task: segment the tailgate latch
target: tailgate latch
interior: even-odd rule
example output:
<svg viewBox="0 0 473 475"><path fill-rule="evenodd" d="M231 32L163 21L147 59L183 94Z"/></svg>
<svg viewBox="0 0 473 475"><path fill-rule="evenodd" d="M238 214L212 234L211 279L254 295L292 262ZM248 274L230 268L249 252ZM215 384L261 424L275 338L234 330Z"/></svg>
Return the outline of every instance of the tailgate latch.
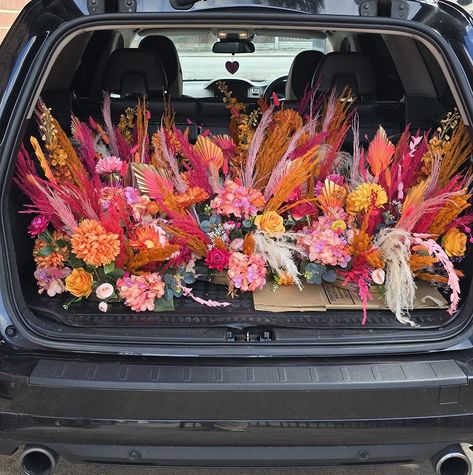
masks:
<svg viewBox="0 0 473 475"><path fill-rule="evenodd" d="M273 335L271 331L266 329L252 328L247 329L230 329L226 331L225 337L225 341L230 342L235 342L240 343L244 342L253 343L268 343L273 341Z"/></svg>
<svg viewBox="0 0 473 475"><path fill-rule="evenodd" d="M409 5L407 1L403 0L361 0L359 7L360 16L387 17L401 19L407 19L409 11Z"/></svg>

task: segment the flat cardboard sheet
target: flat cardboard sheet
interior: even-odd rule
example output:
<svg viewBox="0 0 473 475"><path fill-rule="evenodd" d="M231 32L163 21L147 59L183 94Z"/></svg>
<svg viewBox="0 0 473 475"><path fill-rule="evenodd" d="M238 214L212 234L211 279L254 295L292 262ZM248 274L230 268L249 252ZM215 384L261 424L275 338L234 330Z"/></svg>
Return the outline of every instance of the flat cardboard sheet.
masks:
<svg viewBox="0 0 473 475"><path fill-rule="evenodd" d="M301 292L296 286L281 286L275 291L272 283L268 283L262 290L253 293L254 308L259 311L274 312L293 312L297 311L306 312L321 312L329 310L357 310L362 309L362 303L357 293L342 286L341 281L333 284L325 283L321 285L306 285ZM421 281L416 281L417 289L414 309L448 309L448 303L439 291L427 282ZM376 287L372 289L373 300L369 301L367 306L369 310L386 308L384 296Z"/></svg>

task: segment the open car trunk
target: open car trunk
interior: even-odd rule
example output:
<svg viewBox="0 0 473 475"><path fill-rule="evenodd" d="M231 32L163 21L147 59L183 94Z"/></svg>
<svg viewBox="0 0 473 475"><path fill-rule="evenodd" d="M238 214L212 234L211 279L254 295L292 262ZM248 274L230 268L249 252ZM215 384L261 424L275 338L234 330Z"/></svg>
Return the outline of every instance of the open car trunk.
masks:
<svg viewBox="0 0 473 475"><path fill-rule="evenodd" d="M463 276L461 283L462 306L454 316L447 313L448 293L443 294L434 288L430 293L434 298L418 302L419 307L409 313L416 326L411 326L398 322L391 311L385 308L369 309L366 325L362 325L362 309L347 300L348 291L341 285L325 285L325 295L336 293L341 299L332 298L335 309L305 310L303 306L289 310L283 308L279 311L255 310L254 295L250 293L242 293L234 298L229 297L227 286L206 281L197 281L192 286L196 297L231 303L227 308L210 308L189 298L174 299L173 309L156 312L134 312L119 303L111 304L107 313L99 312L96 301L84 301L65 309L64 305L69 299L65 296L48 297L46 293L39 296L33 275L35 267L32 257L32 241L27 234L28 215L18 213L23 202L23 196L15 190L10 197L11 213L12 246L15 250L19 281L16 290L18 301L25 303L25 315L35 327L53 335L74 338L89 338L93 335L106 339L112 337L153 339L157 342L195 343L258 342L288 344L327 344L334 345L358 343L382 342L389 343L439 340L455 334L470 320L471 297L469 293L473 266L470 254L462 263ZM418 282L425 289L425 283Z"/></svg>
<svg viewBox="0 0 473 475"><path fill-rule="evenodd" d="M175 298L171 308L135 313L121 303L110 303L106 313L100 312L96 300L83 301L69 306L67 295L58 295L51 299L46 293L39 294L34 277L35 265L32 255L34 242L27 233L32 216L20 213L26 199L13 183L8 194L9 218L7 226L16 304L24 320L32 330L54 340L97 341L120 343L186 344L273 343L277 345L310 345L339 347L357 346L360 353L372 343L390 345L446 340L464 330L472 315L473 297L469 293L473 269L472 254L469 249L463 261L455 267L464 273L461 279L461 306L453 316L447 312L450 293L432 287L431 293L422 285L423 297L418 299L410 317L414 325L401 324L384 305L369 305L366 323L362 325L363 312L355 297L340 282L322 287L323 299L311 307L309 298L301 296L300 301L291 290L290 308L284 306L284 298L273 302L268 289L262 303L260 297L249 292L230 297L226 286L199 279L192 285L194 298ZM347 43L356 39L364 54L378 60L376 100L360 106L360 134L372 138L379 123L385 127L392 141L396 143L407 123L424 131L435 128L438 121L455 105L449 86L433 56L424 45L403 37L365 33L352 35L338 31L324 33L331 38L331 48L346 48ZM43 91L43 98L65 130L70 131L68 127L70 112L85 121L90 116L99 119L101 102L85 85L86 75L84 68L98 67L103 73L102 56L97 54L98 46L107 46L112 52L117 46L117 32L110 31L78 37L70 43L59 57L51 74L70 67L71 56L77 61L67 84L58 84L57 78L47 81ZM209 99L206 95L195 100L198 112L189 120L188 98L171 99L171 106L176 106L176 124L182 130L191 122L190 130L216 130L218 134L227 131L228 115L212 112L220 99L216 96ZM404 90L405 71L400 70L400 54L406 46L416 53L422 63L416 83L426 84L426 95ZM131 99L112 102L113 119L116 124L125 106ZM214 307L200 304L197 299L228 303L227 307ZM26 128L25 143L30 134L38 136L33 118ZM346 153L353 149L352 137L343 147ZM195 126L196 120L202 120L202 125ZM158 125L160 118L149 127ZM281 292L290 292L281 286Z"/></svg>

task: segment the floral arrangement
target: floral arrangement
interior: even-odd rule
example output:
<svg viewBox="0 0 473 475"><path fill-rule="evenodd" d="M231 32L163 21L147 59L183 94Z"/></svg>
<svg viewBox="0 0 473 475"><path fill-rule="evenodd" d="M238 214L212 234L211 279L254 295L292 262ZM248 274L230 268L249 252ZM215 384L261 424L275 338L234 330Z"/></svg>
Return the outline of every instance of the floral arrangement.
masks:
<svg viewBox="0 0 473 475"><path fill-rule="evenodd" d="M275 99L272 106L261 101L257 110L249 114L223 83L219 84L230 113L229 135L216 135L204 130L192 144L187 133L176 128L171 107L167 108L158 131L148 135L149 113L143 100L123 114L118 125L112 124L109 97L104 100L102 125L90 118L87 124L72 117L72 138L68 138L45 104L39 103L37 114L42 144L33 136L30 142L38 168L24 145L19 152L15 181L30 201L23 212L34 214L28 232L35 241L33 255L37 269L34 275L40 292L52 297L66 292L70 297L65 307L84 299L94 299L104 313L112 303L129 307L134 312L159 311L177 297L191 298L206 306L226 306L230 303L207 300L193 293L192 286L196 279L224 278L233 297L240 292L256 292L272 281L276 292L279 286L292 285L299 287L337 281L357 291L364 305L362 322L367 322L366 306L375 288L383 288L386 304L400 322L409 323L416 290L416 279L425 279L449 294L451 315L459 308L461 272L454 265L465 256L473 215L470 211L471 170L466 167L473 148L457 112L450 113L436 131L423 133L406 129L394 145L381 126L374 137L360 138L357 114L348 91L324 97L316 92L307 93L296 110L286 108ZM354 138L350 153L343 148L349 134Z"/></svg>

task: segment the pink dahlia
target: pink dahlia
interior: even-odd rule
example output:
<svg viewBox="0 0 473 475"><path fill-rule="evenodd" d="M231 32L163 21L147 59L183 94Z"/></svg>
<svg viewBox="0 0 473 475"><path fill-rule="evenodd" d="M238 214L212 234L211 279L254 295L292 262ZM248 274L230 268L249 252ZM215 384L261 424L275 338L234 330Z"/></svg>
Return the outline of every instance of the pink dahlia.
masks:
<svg viewBox="0 0 473 475"><path fill-rule="evenodd" d="M121 173L123 163L118 157L112 156L104 157L99 159L96 165L95 170L97 174L101 175L105 175L115 173Z"/></svg>
<svg viewBox="0 0 473 475"><path fill-rule="evenodd" d="M263 209L265 202L264 198L260 191L252 188L248 188L238 184L231 180L227 180L217 196L211 201L210 206L217 210L218 214L226 216L234 215L238 218L244 217L246 219L256 215L258 211Z"/></svg>
<svg viewBox="0 0 473 475"><path fill-rule="evenodd" d="M165 284L159 275L155 273L141 276L135 275L127 275L117 280L117 287L121 297L125 299L125 305L129 306L132 310L137 312L148 311L153 311L155 306L155 301L163 296L165 291Z"/></svg>
<svg viewBox="0 0 473 475"><path fill-rule="evenodd" d="M234 252L230 254L228 275L231 287L244 291L249 291L251 292L263 288L266 283L266 271L265 262L263 256L254 254L249 256L239 252Z"/></svg>

